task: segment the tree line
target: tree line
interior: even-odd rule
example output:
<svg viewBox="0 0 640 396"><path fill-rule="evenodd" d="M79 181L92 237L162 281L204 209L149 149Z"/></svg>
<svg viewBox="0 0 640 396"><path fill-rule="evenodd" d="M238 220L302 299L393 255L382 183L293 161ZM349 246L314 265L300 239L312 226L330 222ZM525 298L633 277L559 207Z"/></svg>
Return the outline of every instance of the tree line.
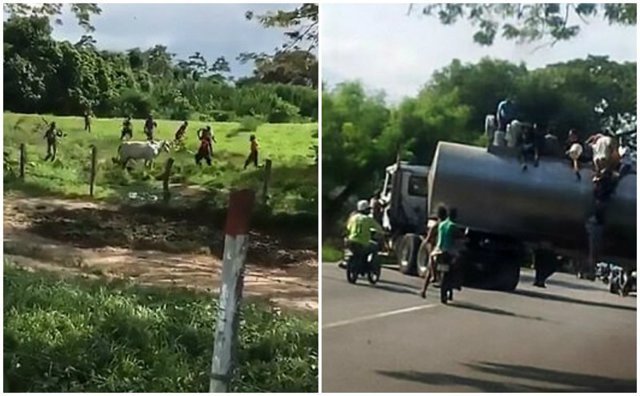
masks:
<svg viewBox="0 0 640 396"><path fill-rule="evenodd" d="M636 116L636 62L617 63L601 56L590 56L585 59L578 59L530 70L523 64L516 64L503 60L485 58L474 64L465 64L455 59L446 67L435 72L415 97L406 98L398 104L391 106L386 103L383 92L370 92L359 82L345 82L328 91L323 92L322 128L323 132L323 216L330 223L341 210L346 199L351 195L369 196L380 182L385 167L394 162L398 152L404 160L420 164L430 164L438 141L442 140L479 145L484 144L484 120L486 114L495 114L498 102L508 96L515 99L520 120L536 123L564 141L568 130L575 127L583 137L603 128L604 123L624 114Z"/></svg>
<svg viewBox="0 0 640 396"><path fill-rule="evenodd" d="M317 60L312 52L295 49L280 52L272 56L248 57L244 60L254 62L253 75L235 80L230 74L229 62L223 57L208 61L199 51L185 59L178 59L163 44L146 49L136 48L121 52L99 50L91 35L84 35L77 43L53 40L50 15L12 12L4 25L4 92L5 110L26 113L49 113L59 115L79 115L90 109L98 117L120 117L128 115L138 118L145 117L152 111L156 117L175 119L191 119L229 121L248 116L259 118L267 122L297 122L317 119Z"/></svg>

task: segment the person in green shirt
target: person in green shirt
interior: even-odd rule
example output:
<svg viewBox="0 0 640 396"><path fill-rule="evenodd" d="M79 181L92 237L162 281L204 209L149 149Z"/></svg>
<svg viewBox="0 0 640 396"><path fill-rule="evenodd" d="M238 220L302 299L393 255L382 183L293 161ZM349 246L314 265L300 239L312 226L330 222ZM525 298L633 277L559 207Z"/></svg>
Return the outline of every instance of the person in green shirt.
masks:
<svg viewBox="0 0 640 396"><path fill-rule="evenodd" d="M378 245L371 242L372 236L371 230L375 230L375 232L382 234L383 230L374 218L369 215L370 209L368 200L360 200L357 204L357 211L352 214L347 221L346 230L346 239L347 247L357 256L367 256L372 253L376 253ZM341 263L341 268L346 263Z"/></svg>
<svg viewBox="0 0 640 396"><path fill-rule="evenodd" d="M429 271L425 279L422 290L420 294L422 298L426 298L426 293L429 285L432 280L435 280L435 264L436 256L442 255L446 255L450 258L454 257L455 243L455 239L457 227L447 210L444 206L440 206L437 210L438 224L434 227L430 229L427 236L427 240L433 240L435 232L436 244L430 255Z"/></svg>

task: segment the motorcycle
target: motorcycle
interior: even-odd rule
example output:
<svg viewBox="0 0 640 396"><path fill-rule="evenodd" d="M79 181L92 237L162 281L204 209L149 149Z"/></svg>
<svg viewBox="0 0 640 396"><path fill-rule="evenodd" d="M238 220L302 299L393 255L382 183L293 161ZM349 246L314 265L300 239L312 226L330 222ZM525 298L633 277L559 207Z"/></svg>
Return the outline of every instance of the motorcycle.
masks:
<svg viewBox="0 0 640 396"><path fill-rule="evenodd" d="M453 292L453 272L451 267L451 263L452 259L451 255L447 253L442 253L435 256L436 273L438 274L440 281L440 299L443 304L447 304L448 300L452 300Z"/></svg>
<svg viewBox="0 0 640 396"><path fill-rule="evenodd" d="M628 292L637 291L636 281L637 277L636 271L631 272L630 279L627 278L629 277L622 267L616 266L612 266L609 284L609 289L610 293L617 294L624 296ZM630 282L629 286L629 290L624 291L624 287L627 282Z"/></svg>
<svg viewBox="0 0 640 396"><path fill-rule="evenodd" d="M377 249L375 250L364 253L359 251L355 251L347 244L345 244L344 259L347 279L349 283L355 284L360 276L366 276L370 284L375 284L379 281L381 273L381 266L378 259ZM379 244L374 236L372 243Z"/></svg>

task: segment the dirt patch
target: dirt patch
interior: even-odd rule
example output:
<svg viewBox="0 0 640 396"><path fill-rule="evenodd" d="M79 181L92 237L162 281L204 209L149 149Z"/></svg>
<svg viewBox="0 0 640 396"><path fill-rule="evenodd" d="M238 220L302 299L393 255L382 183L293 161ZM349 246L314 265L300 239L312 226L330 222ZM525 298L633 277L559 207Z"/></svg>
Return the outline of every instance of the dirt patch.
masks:
<svg viewBox="0 0 640 396"><path fill-rule="evenodd" d="M194 221L188 218L178 218L100 203L60 199L4 196L4 241L5 257L24 267L60 271L74 275L124 279L144 284L190 288L216 292L219 284L224 236L222 232L201 219ZM292 249L276 238L258 233L251 233L247 272L245 276L245 292L249 297L265 298L284 307L317 311L317 253L310 249Z"/></svg>

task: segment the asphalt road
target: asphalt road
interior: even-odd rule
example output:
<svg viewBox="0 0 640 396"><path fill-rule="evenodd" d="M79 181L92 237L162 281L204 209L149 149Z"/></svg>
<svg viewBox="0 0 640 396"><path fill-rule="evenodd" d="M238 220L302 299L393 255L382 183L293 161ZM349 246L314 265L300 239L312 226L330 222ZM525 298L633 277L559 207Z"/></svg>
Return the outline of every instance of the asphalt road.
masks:
<svg viewBox="0 0 640 396"><path fill-rule="evenodd" d="M636 295L624 298L610 294L602 283L579 280L568 274L555 274L548 280L546 289L531 287L533 272L523 270L518 290L513 293L498 292L466 288L456 294L451 305L440 305L438 289L431 289L425 301L416 295L421 279L405 276L391 269L383 269L381 281L373 287L363 278L355 285L348 284L343 270L339 270L336 264L324 264L322 268L322 392L563 392L636 391Z"/></svg>

